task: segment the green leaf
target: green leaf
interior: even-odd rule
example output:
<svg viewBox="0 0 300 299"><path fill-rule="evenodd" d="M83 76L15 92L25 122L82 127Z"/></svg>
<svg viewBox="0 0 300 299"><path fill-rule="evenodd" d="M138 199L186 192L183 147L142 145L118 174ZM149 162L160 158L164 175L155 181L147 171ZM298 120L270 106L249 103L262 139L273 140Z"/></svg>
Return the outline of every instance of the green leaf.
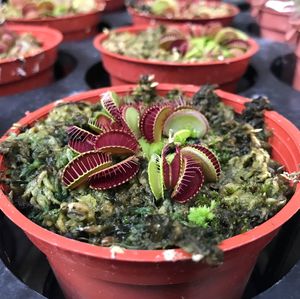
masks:
<svg viewBox="0 0 300 299"><path fill-rule="evenodd" d="M193 137L195 134L196 133L188 129L184 129L176 132L173 137L174 143L178 143L182 145L186 143L186 141L189 137Z"/></svg>
<svg viewBox="0 0 300 299"><path fill-rule="evenodd" d="M119 96L118 96L116 92L112 91L110 91L112 98L117 107L120 107L121 104L121 100Z"/></svg>
<svg viewBox="0 0 300 299"><path fill-rule="evenodd" d="M170 132L174 132L174 136L178 132L184 130L188 130L192 132L191 137L196 138L200 138L204 136L207 132L209 127L208 122L206 118L203 114L198 111L194 109L186 108L187 109L182 109L174 112L168 117L164 124L164 129L163 131L165 136L169 136Z"/></svg>
<svg viewBox="0 0 300 299"><path fill-rule="evenodd" d="M176 154L177 153L170 153L172 154L168 154L166 157L167 163L170 165L174 159Z"/></svg>
<svg viewBox="0 0 300 299"><path fill-rule="evenodd" d="M145 138L140 138L139 141L140 146L141 146L144 157L148 159L146 160L150 160L152 155L155 154L160 154L164 145L164 142L162 141L157 142L153 143L148 143Z"/></svg>
<svg viewBox="0 0 300 299"><path fill-rule="evenodd" d="M148 164L148 179L151 190L156 200L158 200L164 197L164 193L162 167L162 160L160 156L156 154L153 154Z"/></svg>
<svg viewBox="0 0 300 299"><path fill-rule="evenodd" d="M165 13L166 11L170 9L174 9L175 10L177 5L175 0L155 0L152 5L151 8L152 12L157 15L161 15Z"/></svg>
<svg viewBox="0 0 300 299"><path fill-rule="evenodd" d="M125 120L128 126L135 135L135 136L139 137L140 135L139 123L140 121L140 114L138 110L134 107L132 106L125 109L124 116Z"/></svg>

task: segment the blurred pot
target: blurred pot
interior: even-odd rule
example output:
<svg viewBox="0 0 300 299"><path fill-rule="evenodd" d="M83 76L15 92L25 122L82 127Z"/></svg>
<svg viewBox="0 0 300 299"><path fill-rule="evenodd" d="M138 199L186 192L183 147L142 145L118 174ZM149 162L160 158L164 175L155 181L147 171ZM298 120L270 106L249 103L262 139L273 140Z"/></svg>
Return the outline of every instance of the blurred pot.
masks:
<svg viewBox="0 0 300 299"><path fill-rule="evenodd" d="M239 57L226 59L222 61L188 63L155 61L132 58L110 52L103 47L102 43L107 39L108 35L104 33L97 36L94 40L94 45L101 55L104 66L110 75L112 85L119 85L131 83L137 83L141 74L154 74L157 81L165 83L202 85L203 84L219 84L220 88L229 91L235 91L238 82L245 72L249 64L251 57L258 51L259 47L257 43L252 39L248 39L249 47L248 51ZM146 25L142 26L125 27L113 31L120 33L125 32L137 33L147 29Z"/></svg>
<svg viewBox="0 0 300 299"><path fill-rule="evenodd" d="M26 55L22 60L15 58L0 59L0 65L1 72L0 81L0 95L7 95L43 86L51 83L54 79L53 66L57 58L57 49L63 38L60 32L51 28L35 26L13 25L7 25L8 29L17 33L24 33L28 32L35 36L38 41L41 42L42 46L41 50L30 55Z"/></svg>
<svg viewBox="0 0 300 299"><path fill-rule="evenodd" d="M275 41L282 42L286 42L285 35L289 28L289 19L292 14L294 10L294 1L264 0L251 0L251 14L257 21L260 27L261 36L264 38L271 39Z"/></svg>
<svg viewBox="0 0 300 299"><path fill-rule="evenodd" d="M206 1L206 5L217 6L222 4L227 6L230 12L227 16L211 18L195 18L191 19L181 18L168 18L166 17L147 14L142 13L128 6L128 12L132 19L133 25L146 25L155 23L169 25L178 25L187 23L200 24L207 24L213 22L218 22L222 24L222 26L229 26L232 22L235 16L240 12L239 8L234 5L226 3L214 1Z"/></svg>
<svg viewBox="0 0 300 299"><path fill-rule="evenodd" d="M64 41L75 41L84 39L93 36L97 33L97 26L100 21L100 17L103 11L94 11L89 13L83 13L74 15L70 15L58 17L53 17L33 19L17 18L11 18L7 20L8 25L9 24L31 25L38 26L46 26L55 29L59 30L63 35Z"/></svg>

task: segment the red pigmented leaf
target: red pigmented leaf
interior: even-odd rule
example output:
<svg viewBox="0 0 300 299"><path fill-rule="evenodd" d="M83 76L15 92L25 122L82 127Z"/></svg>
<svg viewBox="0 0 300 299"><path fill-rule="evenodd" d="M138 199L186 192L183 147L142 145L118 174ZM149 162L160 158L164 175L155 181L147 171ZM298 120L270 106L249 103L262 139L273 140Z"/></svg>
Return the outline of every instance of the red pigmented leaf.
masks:
<svg viewBox="0 0 300 299"><path fill-rule="evenodd" d="M120 109L119 109L114 100L111 92L107 92L103 94L101 98L101 103L106 112L112 117L114 121L121 125L123 124L123 121Z"/></svg>
<svg viewBox="0 0 300 299"><path fill-rule="evenodd" d="M249 45L247 41L240 39L235 39L228 41L225 45L230 49L235 48L240 49L244 51L248 51L247 50L249 47Z"/></svg>
<svg viewBox="0 0 300 299"><path fill-rule="evenodd" d="M157 142L161 140L161 137L165 120L169 117L173 110L173 107L169 105L159 106L161 105L156 105L149 107L144 113L141 119L140 126L141 131L144 137L150 142Z"/></svg>
<svg viewBox="0 0 300 299"><path fill-rule="evenodd" d="M83 129L76 126L72 126L67 129L67 131L69 140L68 142L68 146L73 150L78 153L82 153L93 150L94 148L94 144L97 136Z"/></svg>
<svg viewBox="0 0 300 299"><path fill-rule="evenodd" d="M88 123L88 124L92 130L98 133L115 129L120 129L121 127L118 123L114 122L114 120L109 116L104 113L100 113L97 118L98 119L90 119Z"/></svg>
<svg viewBox="0 0 300 299"><path fill-rule="evenodd" d="M37 18L39 15L39 13L37 5L34 3L27 3L23 5L22 10L22 15L25 17L33 18Z"/></svg>
<svg viewBox="0 0 300 299"><path fill-rule="evenodd" d="M188 157L184 157L183 162L181 174L179 179L177 183L171 196L174 200L180 203L185 203L187 202L198 194L204 183L204 175L200 166L196 163L192 159Z"/></svg>
<svg viewBox="0 0 300 299"><path fill-rule="evenodd" d="M160 40L160 44L159 44L161 48L166 50L167 51L171 51L174 49L176 49L179 53L184 54L185 54L188 48L188 42L184 34L179 31L175 29L173 30L168 31L170 32L165 33L163 37Z"/></svg>
<svg viewBox="0 0 300 299"><path fill-rule="evenodd" d="M113 120L108 116L103 113L101 113L100 115L99 113L98 119L97 117L96 124L97 124L99 128L111 128L111 127L113 124Z"/></svg>
<svg viewBox="0 0 300 299"><path fill-rule="evenodd" d="M191 102L187 102L182 96L179 96L175 101L174 111L176 111L184 109L194 109Z"/></svg>
<svg viewBox="0 0 300 299"><path fill-rule="evenodd" d="M122 114L120 109L115 102L113 95L111 92L108 92L103 94L101 99L101 103L106 112L112 117L116 124L115 123L114 128L118 127L117 128L125 130L129 132L131 132L131 131L124 119L123 120Z"/></svg>
<svg viewBox="0 0 300 299"><path fill-rule="evenodd" d="M118 130L111 130L113 131L109 131L105 132L98 136L95 142L95 149L100 150L103 152L107 152L113 154L133 154L137 152L138 148L138 143L135 137L130 133L126 131Z"/></svg>
<svg viewBox="0 0 300 299"><path fill-rule="evenodd" d="M209 22L205 27L205 31L204 35L208 36L213 37L222 29L222 24L218 22Z"/></svg>
<svg viewBox="0 0 300 299"><path fill-rule="evenodd" d="M175 148L170 145L166 145L163 149L162 154L162 160L163 174L164 184L167 190L168 189L173 189L177 183L180 175L180 172L182 164L182 157L180 152L180 148L176 145ZM172 160L171 162L167 160L168 155L172 155Z"/></svg>
<svg viewBox="0 0 300 299"><path fill-rule="evenodd" d="M139 170L139 165L136 156L131 156L125 160L101 171L91 177L90 178L90 188L98 190L105 190L113 188L121 185L127 182L133 178L137 174Z"/></svg>
<svg viewBox="0 0 300 299"><path fill-rule="evenodd" d="M75 188L88 180L89 176L93 175L101 170L110 166L112 162L111 158L108 154L96 151L91 151L82 154L78 156L68 163L63 172L62 177L63 182L67 188Z"/></svg>

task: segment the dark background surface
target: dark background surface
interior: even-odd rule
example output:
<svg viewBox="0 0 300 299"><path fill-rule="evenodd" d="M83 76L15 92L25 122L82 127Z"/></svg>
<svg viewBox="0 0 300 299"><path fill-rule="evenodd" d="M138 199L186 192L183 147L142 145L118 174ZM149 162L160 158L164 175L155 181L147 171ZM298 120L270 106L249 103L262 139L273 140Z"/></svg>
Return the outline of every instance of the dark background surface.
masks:
<svg viewBox="0 0 300 299"><path fill-rule="evenodd" d="M20 94L0 98L0 136L13 124L20 119L26 111L32 111L48 103L79 92L109 85L109 79L101 64L98 52L93 48L91 39L85 41L64 43L60 48L59 60L55 68L56 82L49 86ZM264 95L268 96L276 110L300 127L300 93L294 90L290 85L292 81L295 64L295 58L290 47L283 44L257 38L258 29L248 12L244 11L235 20L234 25L256 37L261 47L260 51L252 60L249 68L239 84L239 93L249 97L256 95ZM58 299L63 297L48 264L46 259L38 250L34 248L21 231L14 226L7 218L0 213L0 289L0 299L26 298L31 299L43 298ZM249 282L244 298L252 298L273 285L275 286L254 298L258 299L285 299L300 298L299 286L300 282L300 265L296 264L300 256L300 223L300 216L298 212L282 229L278 235L264 251L260 257ZM116 27L131 23L125 11L110 14L103 17L101 27ZM248 9L243 3L242 8Z"/></svg>

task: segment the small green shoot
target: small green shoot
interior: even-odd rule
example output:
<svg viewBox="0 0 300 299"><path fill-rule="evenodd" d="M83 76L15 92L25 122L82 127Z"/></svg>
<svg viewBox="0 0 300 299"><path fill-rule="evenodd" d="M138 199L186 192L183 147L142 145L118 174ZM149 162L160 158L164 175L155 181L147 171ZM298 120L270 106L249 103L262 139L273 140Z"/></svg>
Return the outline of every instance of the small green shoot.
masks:
<svg viewBox="0 0 300 299"><path fill-rule="evenodd" d="M209 222L213 220L215 217L215 216L213 212L214 207L215 209L216 203L215 201L212 201L210 206L209 207L205 205L204 206L194 207L190 208L188 216L188 220L192 223L204 228L205 228L208 226Z"/></svg>

